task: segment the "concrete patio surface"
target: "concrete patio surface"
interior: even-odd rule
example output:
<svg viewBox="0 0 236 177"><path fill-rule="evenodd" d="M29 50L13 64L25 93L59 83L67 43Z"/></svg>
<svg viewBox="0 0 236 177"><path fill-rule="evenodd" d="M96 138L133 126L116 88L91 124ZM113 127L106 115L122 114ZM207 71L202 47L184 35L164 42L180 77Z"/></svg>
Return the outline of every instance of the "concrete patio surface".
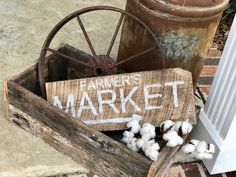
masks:
<svg viewBox="0 0 236 177"><path fill-rule="evenodd" d="M0 16L1 16L0 31L0 100L3 100L3 92L2 85L5 78L20 70L27 65L31 64L39 55L41 47L47 35L57 22L67 15L81 8L96 5L109 5L124 8L125 0L98 0L94 1L86 0L72 0L68 1L60 0L10 0L0 0ZM48 176L75 172L84 173L88 172L83 167L77 164L67 157L58 152L38 138L37 138L15 126L11 124L4 118L3 101L0 101L0 176L6 177L15 176L13 177L38 176ZM91 34L91 40L94 41L95 48L100 52L105 51L116 24L113 21L119 17L118 13L105 13L100 15L92 14L82 18L85 22L89 34ZM61 42L65 42L82 49L88 51L87 45L76 21L68 25L57 37L53 44L54 47L58 46ZM100 46L106 46L101 48Z"/></svg>

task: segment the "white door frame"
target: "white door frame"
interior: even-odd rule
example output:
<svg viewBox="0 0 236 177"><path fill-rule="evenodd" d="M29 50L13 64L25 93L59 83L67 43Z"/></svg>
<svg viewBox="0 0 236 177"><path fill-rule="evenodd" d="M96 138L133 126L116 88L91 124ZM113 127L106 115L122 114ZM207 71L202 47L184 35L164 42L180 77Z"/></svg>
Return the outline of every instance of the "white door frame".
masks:
<svg viewBox="0 0 236 177"><path fill-rule="evenodd" d="M212 160L205 160L203 161L208 170L212 174L221 173L236 170L236 19L235 17L232 26L218 66L217 71L212 84L206 104L203 110L201 110L198 123L193 132L191 138L194 138L211 142L216 145L216 154Z"/></svg>

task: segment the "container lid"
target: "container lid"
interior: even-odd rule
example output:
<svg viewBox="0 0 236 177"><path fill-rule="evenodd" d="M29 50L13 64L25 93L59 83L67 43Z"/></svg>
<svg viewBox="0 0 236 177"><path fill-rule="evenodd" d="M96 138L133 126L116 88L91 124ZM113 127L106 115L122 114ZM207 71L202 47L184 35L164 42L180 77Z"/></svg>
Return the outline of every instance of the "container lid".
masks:
<svg viewBox="0 0 236 177"><path fill-rule="evenodd" d="M168 3L175 5L183 6L187 6L202 7L209 7L216 6L220 4L224 1L226 0L162 0L163 2ZM154 0L158 2L158 1L160 2L159 0Z"/></svg>
<svg viewBox="0 0 236 177"><path fill-rule="evenodd" d="M230 0L139 0L146 4L150 7L155 10L159 10L163 12L181 16L186 17L204 17L209 16L209 17L220 13L223 12L229 1Z"/></svg>

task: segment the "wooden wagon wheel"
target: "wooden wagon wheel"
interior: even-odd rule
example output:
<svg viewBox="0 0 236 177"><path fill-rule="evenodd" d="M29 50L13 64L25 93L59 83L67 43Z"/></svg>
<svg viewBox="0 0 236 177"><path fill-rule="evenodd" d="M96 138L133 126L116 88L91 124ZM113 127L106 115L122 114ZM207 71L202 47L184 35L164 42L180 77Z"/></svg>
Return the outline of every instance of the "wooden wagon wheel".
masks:
<svg viewBox="0 0 236 177"><path fill-rule="evenodd" d="M45 82L45 78L43 72L43 70L45 63L44 61L48 50L49 51L57 55L78 63L82 65L87 68L86 70L89 74L89 76L100 76L113 74L117 74L117 67L120 65L135 59L142 55L146 54L157 49L159 49L162 59L163 67L164 69L164 59L159 43L151 29L141 20L135 16L121 9L113 7L107 6L94 6L79 10L69 15L60 21L52 30L47 37L40 52L38 71L40 86L41 91L44 98L46 98ZM122 61L116 62L110 56L111 51L115 41L117 35L123 20L124 16L127 16L133 19L137 23L144 27L149 34L150 34L154 41L155 45L145 50L127 58L120 60ZM116 27L110 43L108 48L106 54L99 55L96 53L84 26L81 20L80 15L90 12L94 11L98 11L100 10L104 10L117 12L121 14ZM54 37L63 26L70 21L74 19L75 17L81 29L91 51L94 59L87 63L84 62L77 58L72 57L55 50L49 47L51 42Z"/></svg>

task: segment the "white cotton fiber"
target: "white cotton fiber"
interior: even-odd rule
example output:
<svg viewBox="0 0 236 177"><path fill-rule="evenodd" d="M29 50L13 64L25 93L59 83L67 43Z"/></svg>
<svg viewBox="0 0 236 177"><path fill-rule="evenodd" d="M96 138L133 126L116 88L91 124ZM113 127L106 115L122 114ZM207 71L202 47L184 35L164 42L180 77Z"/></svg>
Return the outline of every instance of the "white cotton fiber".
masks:
<svg viewBox="0 0 236 177"><path fill-rule="evenodd" d="M127 147L132 150L137 152L138 150L139 152L139 149L137 145L137 139L136 138L132 138L130 142L128 144L127 142Z"/></svg>
<svg viewBox="0 0 236 177"><path fill-rule="evenodd" d="M163 139L167 141L168 141L175 138L175 137L179 135L174 131L170 131L168 132L163 135Z"/></svg>
<svg viewBox="0 0 236 177"><path fill-rule="evenodd" d="M162 122L160 126L161 127L161 131L164 132L166 132L172 128L175 123L174 122L170 120L165 120L167 121Z"/></svg>
<svg viewBox="0 0 236 177"><path fill-rule="evenodd" d="M181 147L183 148L181 148L184 153L188 154L194 152L195 148L195 145L191 144L187 143L189 144L187 144L183 146Z"/></svg>
<svg viewBox="0 0 236 177"><path fill-rule="evenodd" d="M154 142L155 141L149 141L144 145L145 149L144 147L143 150L146 156L150 158L151 160L156 161L158 158L159 152L158 150L160 149L159 144Z"/></svg>
<svg viewBox="0 0 236 177"><path fill-rule="evenodd" d="M177 147L175 146L179 145L183 144L183 140L182 138L178 136L177 132L173 131L170 131L168 132L163 135L163 139L167 141L168 141L166 145L169 147Z"/></svg>
<svg viewBox="0 0 236 177"><path fill-rule="evenodd" d="M121 140L122 142L127 143L131 142L132 138L134 137L134 133L129 131L125 131L123 134L123 138Z"/></svg>
<svg viewBox="0 0 236 177"><path fill-rule="evenodd" d="M142 138L141 138L137 140L137 144L138 148L142 148L144 146L145 142Z"/></svg>
<svg viewBox="0 0 236 177"><path fill-rule="evenodd" d="M150 134L144 134L143 136L142 134L142 139L145 141L149 141L151 138Z"/></svg>
<svg viewBox="0 0 236 177"><path fill-rule="evenodd" d="M143 146L142 149L144 152L148 149L150 149L153 143L154 145L155 141L153 140L148 140L150 141L145 141Z"/></svg>
<svg viewBox="0 0 236 177"><path fill-rule="evenodd" d="M138 120L134 120L127 123L127 125L128 128L131 128L131 132L134 132L132 133L137 134L140 130L141 127Z"/></svg>
<svg viewBox="0 0 236 177"><path fill-rule="evenodd" d="M200 159L198 160L208 159L209 160L213 158L213 155L208 153L195 153L195 158Z"/></svg>
<svg viewBox="0 0 236 177"><path fill-rule="evenodd" d="M190 144L191 143L196 146L200 141L195 139L191 139L193 140L190 140Z"/></svg>
<svg viewBox="0 0 236 177"><path fill-rule="evenodd" d="M124 131L123 136L129 138L129 137L133 138L134 137L134 133L129 131Z"/></svg>
<svg viewBox="0 0 236 177"><path fill-rule="evenodd" d="M190 155L190 157L193 157L199 159L199 160L208 159L208 160L213 158L213 154L215 153L215 146L212 144L208 144L207 142L203 141L201 141L193 139L188 143L182 147L182 151Z"/></svg>
<svg viewBox="0 0 236 177"><path fill-rule="evenodd" d="M155 131L155 127L149 123L145 123L145 125L144 123L141 129L140 128L140 133L142 136L146 134L149 134L150 136L150 138L155 138L156 134Z"/></svg>
<svg viewBox="0 0 236 177"><path fill-rule="evenodd" d="M209 153L214 154L215 152L215 145L213 144L209 144L208 143L206 152Z"/></svg>
<svg viewBox="0 0 236 177"><path fill-rule="evenodd" d="M176 131L178 133L180 128L182 124L182 123L183 122L180 121L176 122L172 128L172 130Z"/></svg>
<svg viewBox="0 0 236 177"><path fill-rule="evenodd" d="M196 147L196 152L201 153L202 153L206 152L207 148L207 143L205 141L201 141L201 143L200 141Z"/></svg>
<svg viewBox="0 0 236 177"><path fill-rule="evenodd" d="M159 144L157 143L155 143L151 145L151 149L154 150L158 151L160 148Z"/></svg>
<svg viewBox="0 0 236 177"><path fill-rule="evenodd" d="M189 134L192 130L193 127L192 126L188 121L183 121L181 126L182 134L185 135Z"/></svg>
<svg viewBox="0 0 236 177"><path fill-rule="evenodd" d="M151 151L148 155L149 158L153 161L157 161L158 160L159 152L155 150L153 151Z"/></svg>
<svg viewBox="0 0 236 177"><path fill-rule="evenodd" d="M184 153L188 154L193 153L196 149L197 144L198 146L199 140L191 139L193 140L191 140L181 148Z"/></svg>

